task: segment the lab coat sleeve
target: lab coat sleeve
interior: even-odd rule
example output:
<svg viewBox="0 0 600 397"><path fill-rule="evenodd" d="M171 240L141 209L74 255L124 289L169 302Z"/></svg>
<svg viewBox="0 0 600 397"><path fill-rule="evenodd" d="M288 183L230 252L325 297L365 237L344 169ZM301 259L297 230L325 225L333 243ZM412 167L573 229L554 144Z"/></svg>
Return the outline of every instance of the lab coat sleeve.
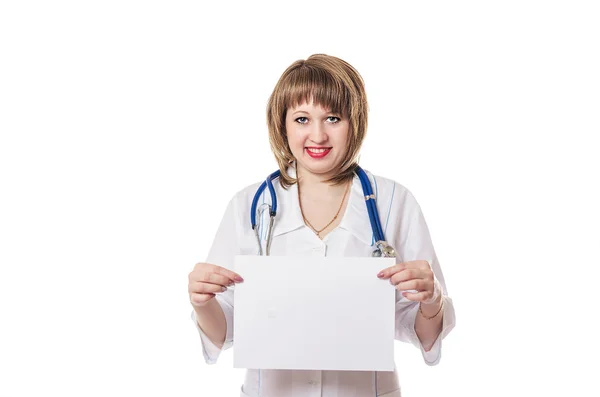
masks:
<svg viewBox="0 0 600 397"><path fill-rule="evenodd" d="M424 260L428 261L440 286L444 301L442 330L431 349L427 353L421 344L415 331L415 321L418 314L419 304L403 297L400 291L396 291L396 310L395 339L411 343L421 350L424 361L429 365L436 365L441 357L442 340L455 327L455 316L453 303L448 294L441 268L432 243L429 231L420 207L410 192L407 191L404 206L402 226L395 242L399 248L399 258L404 262L416 260Z"/></svg>
<svg viewBox="0 0 600 397"><path fill-rule="evenodd" d="M238 209L234 198L229 203L216 234L207 258L206 262L220 266L228 269L233 270L233 264L234 256L238 254L240 250L239 239L238 220L241 219L237 214ZM222 351L228 349L233 346L233 316L234 286L230 286L225 292L217 294L215 298L219 304L223 311L226 321L227 328L225 341L223 347L220 349L207 337L197 323L196 312L192 310L191 318L199 334L202 346L204 359L207 364L215 364Z"/></svg>

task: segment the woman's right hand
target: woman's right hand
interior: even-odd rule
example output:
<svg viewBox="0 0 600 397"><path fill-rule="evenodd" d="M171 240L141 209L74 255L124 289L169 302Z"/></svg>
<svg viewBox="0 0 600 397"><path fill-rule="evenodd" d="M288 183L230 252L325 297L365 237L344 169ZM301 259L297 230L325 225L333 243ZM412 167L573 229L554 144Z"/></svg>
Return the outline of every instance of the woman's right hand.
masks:
<svg viewBox="0 0 600 397"><path fill-rule="evenodd" d="M191 304L196 308L204 307L215 297L216 293L224 292L227 288L237 282L242 282L243 280L238 274L219 266L207 263L197 263L192 271L189 275L188 290Z"/></svg>

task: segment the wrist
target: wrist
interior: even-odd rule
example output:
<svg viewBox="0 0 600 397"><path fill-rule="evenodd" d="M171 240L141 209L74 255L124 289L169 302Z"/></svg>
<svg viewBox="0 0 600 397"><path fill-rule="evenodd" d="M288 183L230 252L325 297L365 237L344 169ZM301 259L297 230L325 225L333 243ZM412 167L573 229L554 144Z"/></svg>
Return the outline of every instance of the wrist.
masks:
<svg viewBox="0 0 600 397"><path fill-rule="evenodd" d="M443 298L441 293L434 302L429 303L425 303L421 302L419 309L420 314L427 319L431 319L438 316L442 312L443 304Z"/></svg>

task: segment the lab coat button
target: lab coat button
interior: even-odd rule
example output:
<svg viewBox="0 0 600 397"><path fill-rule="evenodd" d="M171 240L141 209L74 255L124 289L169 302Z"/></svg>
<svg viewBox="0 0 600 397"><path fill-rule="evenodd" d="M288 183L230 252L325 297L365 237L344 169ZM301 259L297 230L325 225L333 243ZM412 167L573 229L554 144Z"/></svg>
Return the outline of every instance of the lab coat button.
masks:
<svg viewBox="0 0 600 397"><path fill-rule="evenodd" d="M314 380L310 380L308 383L311 385L316 385L320 382Z"/></svg>

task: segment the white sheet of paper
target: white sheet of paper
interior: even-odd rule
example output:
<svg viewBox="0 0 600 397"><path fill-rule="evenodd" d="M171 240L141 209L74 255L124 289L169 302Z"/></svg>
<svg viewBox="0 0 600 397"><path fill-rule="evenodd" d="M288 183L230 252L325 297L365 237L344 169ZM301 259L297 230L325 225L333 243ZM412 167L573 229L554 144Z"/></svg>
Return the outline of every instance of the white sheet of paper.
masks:
<svg viewBox="0 0 600 397"><path fill-rule="evenodd" d="M234 270L244 278L244 282L235 286L234 305L234 367L260 369L360 370L393 371L395 288L386 280L376 278L379 271L396 263L394 258L320 257L235 256Z"/></svg>

